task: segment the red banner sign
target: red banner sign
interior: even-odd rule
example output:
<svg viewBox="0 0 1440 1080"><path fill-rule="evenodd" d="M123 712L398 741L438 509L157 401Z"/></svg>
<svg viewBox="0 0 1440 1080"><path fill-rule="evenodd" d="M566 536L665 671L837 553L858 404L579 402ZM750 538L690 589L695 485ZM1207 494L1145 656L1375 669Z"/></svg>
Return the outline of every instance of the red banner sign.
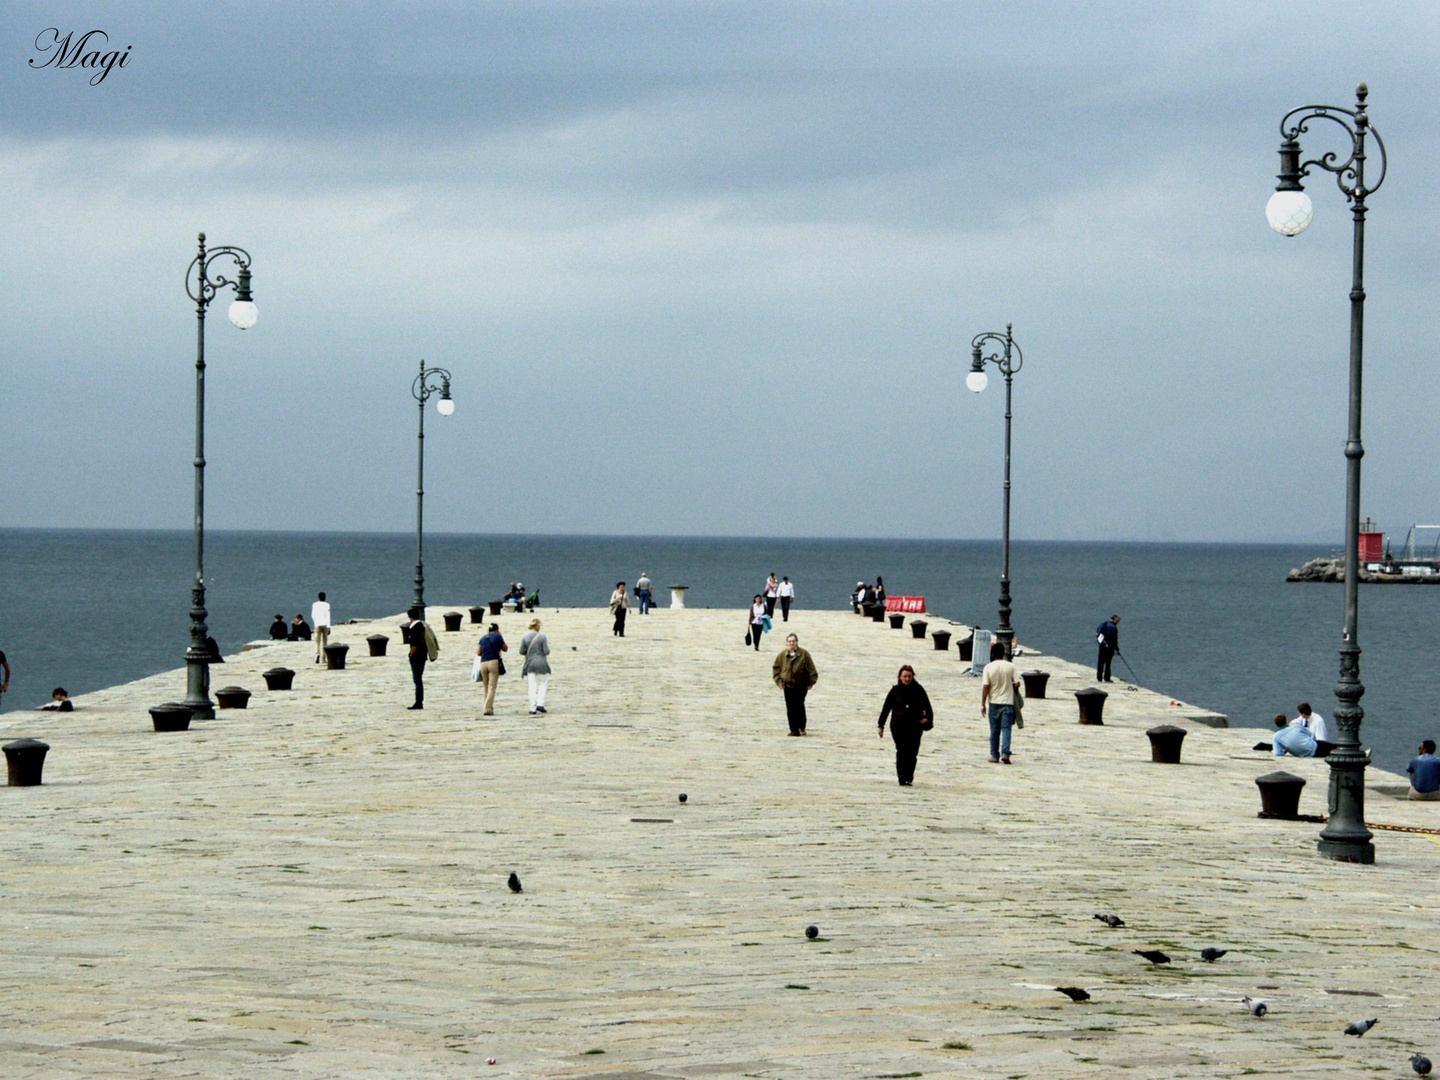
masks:
<svg viewBox="0 0 1440 1080"><path fill-rule="evenodd" d="M888 612L917 613L926 613L925 597L921 596L892 596L886 598L885 607Z"/></svg>

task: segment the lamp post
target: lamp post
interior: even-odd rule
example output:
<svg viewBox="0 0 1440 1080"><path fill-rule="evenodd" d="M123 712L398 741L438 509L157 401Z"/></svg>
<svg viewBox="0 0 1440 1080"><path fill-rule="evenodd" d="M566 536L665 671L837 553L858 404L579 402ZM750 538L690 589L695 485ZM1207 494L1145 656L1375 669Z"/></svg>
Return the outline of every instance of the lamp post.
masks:
<svg viewBox="0 0 1440 1080"><path fill-rule="evenodd" d="M214 707L208 695L210 650L207 641L208 634L203 561L205 356L205 325L207 308L219 291L226 287L233 288L236 297L228 312L230 322L242 330L252 327L259 316L251 295L250 255L240 247L226 246L207 249L205 233L199 233L198 252L186 271L186 293L196 304L197 326L196 392L194 475L194 576L190 617L190 643L185 654L187 669L187 694L183 703L196 719L214 719ZM235 280L211 272L212 264L219 260L232 260L238 271Z"/></svg>
<svg viewBox="0 0 1440 1080"><path fill-rule="evenodd" d="M1340 732L1336 747L1329 756L1329 820L1318 841L1319 853L1336 860L1374 863L1372 836L1364 822L1364 773L1369 757L1360 749L1359 730L1364 713L1358 702L1365 691L1359 677L1358 606L1359 561L1358 556L1361 464L1363 307L1365 296L1363 284L1364 230L1368 195L1379 188L1386 175L1386 156L1381 136L1370 127L1366 108L1367 86L1359 84L1355 109L1309 105L1289 111L1281 120L1280 181L1266 208L1267 221L1280 234L1292 237L1307 228L1314 212L1300 181L1315 166L1332 173L1353 210L1353 280L1350 295L1349 386L1348 433L1344 452L1346 459L1346 550L1344 592L1344 624L1334 717ZM1299 137L1313 120L1332 120L1349 138L1349 154L1330 152L1302 163ZM1368 187L1365 177L1367 136L1373 136L1380 155L1379 178Z"/></svg>
<svg viewBox="0 0 1440 1080"><path fill-rule="evenodd" d="M417 438L417 552L412 607L424 608L423 537L423 477L424 423L425 406L430 397L437 392L441 395L436 407L441 416L450 416L455 409L450 390L451 373L440 367L427 367L421 359L419 373L412 385L412 393L418 404L419 419Z"/></svg>
<svg viewBox="0 0 1440 1080"><path fill-rule="evenodd" d="M1013 375L1023 367L1023 355L1012 334L1013 324L1008 324L1005 333L987 332L977 335L972 341L972 367L966 378L967 388L976 393L984 391L989 383L985 368L986 362L995 364L1004 377L1006 387L1002 546L1002 569L996 638L1004 647L1006 660L1012 658L1014 633L1010 624L1011 606L1009 566L1011 480L1012 406ZM984 355L983 350L988 344L1003 350Z"/></svg>

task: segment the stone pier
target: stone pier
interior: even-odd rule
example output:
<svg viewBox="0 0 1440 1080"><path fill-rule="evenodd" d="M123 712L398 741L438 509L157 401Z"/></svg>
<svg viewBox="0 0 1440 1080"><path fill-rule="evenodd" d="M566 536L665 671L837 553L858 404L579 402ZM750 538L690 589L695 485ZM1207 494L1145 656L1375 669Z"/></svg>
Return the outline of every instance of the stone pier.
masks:
<svg viewBox="0 0 1440 1080"><path fill-rule="evenodd" d="M52 744L42 787L0 790L5 863L0 879L0 1062L11 1077L551 1077L633 1080L672 1078L1068 1077L1403 1076L1411 1052L1437 1053L1439 835L1377 830L1375 867L1334 864L1314 854L1319 824L1259 819L1255 780L1277 761L1249 748L1264 732L1221 727L1224 717L1116 681L1101 726L1080 726L1074 691L1091 684L1091 670L1047 656L1022 656L1019 667L1050 671L1049 698L1029 702L1010 766L988 764L978 685L954 652L846 612L795 611L756 652L744 646L745 612L658 608L615 639L605 610L539 611L554 652L548 716L528 716L517 642L530 615L498 618L511 647L494 717L481 717L480 689L467 680L479 627L439 635L443 652L427 673L427 711L410 713L409 673L395 618L337 627L330 640L352 646L343 672L315 665L310 643L265 645L228 658L211 683L251 689L250 704L179 733L154 733L146 708L184 695L181 669L78 698L74 714L4 714L4 738L34 735ZM875 737L878 706L903 662L913 663L938 712L910 790L895 784L892 742ZM816 657L808 737L790 738L769 667L789 628ZM1405 778L1370 770L1367 814L1374 823L1440 827L1440 805L1404 801ZM1154 765L1144 729L1166 721L1187 728L1183 765ZM1307 781L1300 812L1324 813L1325 763L1283 759ZM297 670L293 692L267 692L261 671L281 664ZM368 658L365 637L390 633L389 656ZM1381 1020L1363 1040L1341 1035L1352 1019ZM1073 1005L1054 986L1083 986L1092 1000ZM1163 949L1173 962L1153 966L1131 950ZM1266 999L1267 1017L1251 1018L1244 996ZM1199 960L1206 945L1229 950L1216 964ZM1110 930L1093 913L1119 914L1126 926Z"/></svg>

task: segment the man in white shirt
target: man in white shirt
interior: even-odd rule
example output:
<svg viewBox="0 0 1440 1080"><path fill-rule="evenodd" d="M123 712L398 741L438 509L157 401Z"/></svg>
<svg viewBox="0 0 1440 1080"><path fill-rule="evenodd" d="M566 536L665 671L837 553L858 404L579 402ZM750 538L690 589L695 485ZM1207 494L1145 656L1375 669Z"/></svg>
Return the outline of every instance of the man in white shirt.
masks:
<svg viewBox="0 0 1440 1080"><path fill-rule="evenodd" d="M313 626L313 634L316 647L316 663L320 663L324 658L324 648L328 641L328 637L331 624L331 611L330 606L326 600L326 595L323 591L318 594L318 600L312 604L311 619Z"/></svg>
<svg viewBox="0 0 1440 1080"><path fill-rule="evenodd" d="M1019 685L1014 664L1004 658L1005 652L1004 644L997 641L991 645L991 661L984 666L981 706L982 715L988 716L990 731L990 762L1011 764L1010 749L1012 728L1015 716L1015 706Z"/></svg>
<svg viewBox="0 0 1440 1080"><path fill-rule="evenodd" d="M1313 712L1309 703L1303 702L1298 706L1299 717L1293 722L1306 728L1317 742L1329 742L1326 721L1320 714Z"/></svg>
<svg viewBox="0 0 1440 1080"><path fill-rule="evenodd" d="M781 581L778 587L778 596L783 615L783 621L788 622L788 616L795 594L795 588L786 575Z"/></svg>

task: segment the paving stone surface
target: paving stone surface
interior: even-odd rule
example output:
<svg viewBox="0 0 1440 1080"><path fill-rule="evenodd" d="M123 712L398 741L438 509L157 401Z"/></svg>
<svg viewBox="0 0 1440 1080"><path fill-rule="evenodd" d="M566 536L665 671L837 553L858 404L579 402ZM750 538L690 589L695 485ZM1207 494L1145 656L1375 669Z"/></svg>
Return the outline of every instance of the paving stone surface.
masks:
<svg viewBox="0 0 1440 1080"><path fill-rule="evenodd" d="M1316 824L1260 820L1254 778L1277 767L1250 731L1210 727L1214 714L1115 682L1101 727L1078 725L1075 696L1092 672L1049 656L1021 660L1052 673L1048 698L1029 702L1011 766L988 764L978 685L951 651L848 613L794 611L790 623L820 667L806 738L790 738L770 668L781 634L745 649L743 612L660 609L615 638L604 610L541 611L554 652L548 716L528 716L517 648L524 617L499 617L511 649L495 717L480 717L480 689L467 680L477 629L439 635L443 654L427 673L427 711L413 713L397 618L336 628L333 640L353 646L345 671L322 670L307 644L276 644L232 656L213 681L252 689L251 705L170 735L153 732L145 708L184 696L181 670L85 696L71 715L6 713L0 729L51 743L44 786L0 792L6 863L0 878L0 1070L6 1077L767 1077L1404 1076L1412 1051L1439 1052L1436 902L1440 836L1378 831L1375 867L1336 864L1315 855ZM875 716L900 663L912 662L938 709L911 789L895 784L892 743L876 738ZM1440 827L1440 805L1397 800L1405 779L1372 770L1367 807L1372 822ZM1144 729L1167 720L1188 728L1182 766L1152 764ZM1324 812L1326 764L1285 758L1285 768L1308 779L1300 811ZM268 692L259 673L278 664L297 670L293 692ZM389 657L363 655L376 629L392 636ZM1381 1019L1363 1040L1340 1034L1359 1017ZM1174 962L1152 966L1130 950L1163 949ZM1073 1005L1054 986L1086 987L1092 1001ZM1250 1018L1243 996L1265 997L1269 1016ZM1127 925L1109 930L1091 915L1116 912ZM1212 965L1197 956L1209 944L1229 951Z"/></svg>

